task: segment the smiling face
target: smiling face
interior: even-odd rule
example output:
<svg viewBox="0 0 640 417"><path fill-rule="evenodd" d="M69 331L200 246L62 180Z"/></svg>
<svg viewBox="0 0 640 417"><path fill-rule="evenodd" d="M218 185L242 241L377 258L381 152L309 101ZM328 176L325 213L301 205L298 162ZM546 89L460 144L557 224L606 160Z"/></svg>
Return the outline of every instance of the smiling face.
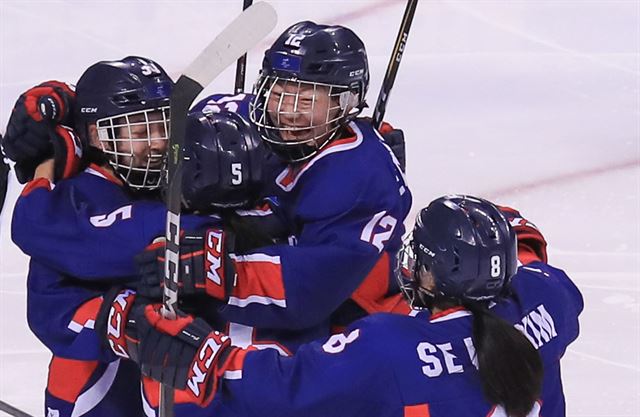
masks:
<svg viewBox="0 0 640 417"><path fill-rule="evenodd" d="M341 127L346 126L347 117L352 116L351 112L357 103L357 96L345 86L326 84L268 75L260 78L256 84L254 91L255 97L250 106L250 118L260 132L263 139L274 152L287 162L299 162L308 159L314 155L335 137L339 134Z"/></svg>
<svg viewBox="0 0 640 417"><path fill-rule="evenodd" d="M135 168L160 168L167 150L168 126L165 126L162 111L157 110L146 113L140 113L127 116L116 119L116 125L121 126L115 128L115 149L120 157L120 163Z"/></svg>
<svg viewBox="0 0 640 417"><path fill-rule="evenodd" d="M168 107L157 109L151 109L98 120L95 129L95 133L90 133L93 144L97 145L108 155L112 165L128 184L134 188L141 188L152 189L160 185L160 179L163 173L167 150L169 126Z"/></svg>
<svg viewBox="0 0 640 417"><path fill-rule="evenodd" d="M331 87L322 85L299 82L285 81L274 83L267 100L267 110L269 117L280 131L280 136L284 142L315 142L308 145L322 146L329 136L334 125L332 121L336 120L341 112L337 97L330 94Z"/></svg>

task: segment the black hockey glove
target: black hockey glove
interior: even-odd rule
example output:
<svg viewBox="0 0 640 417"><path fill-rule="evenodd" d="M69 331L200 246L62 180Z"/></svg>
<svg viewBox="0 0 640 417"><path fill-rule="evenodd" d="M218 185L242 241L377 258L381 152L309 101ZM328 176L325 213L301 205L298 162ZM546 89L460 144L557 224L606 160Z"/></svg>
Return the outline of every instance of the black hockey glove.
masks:
<svg viewBox="0 0 640 417"><path fill-rule="evenodd" d="M79 140L75 140L77 146L68 143L66 135L62 135L54 128L59 125L71 125L75 98L75 93L67 84L56 81L48 81L28 90L19 97L13 109L2 144L6 156L16 162L15 169L18 179L22 184L32 179L35 168L43 161L52 157L56 159L56 171L61 173L66 171L66 166L58 166L67 162L71 156L80 148L80 157L82 146Z"/></svg>
<svg viewBox="0 0 640 417"><path fill-rule="evenodd" d="M405 172L406 168L406 151L404 134L402 130L398 129L387 129L385 132L384 125L381 130L381 134L383 138L385 143L390 147L397 160L402 172Z"/></svg>
<svg viewBox="0 0 640 417"><path fill-rule="evenodd" d="M230 250L233 246L234 234L230 232L211 228L202 233L186 233L182 236L180 244L179 283L179 292L183 295L191 295L204 294L222 301L226 301L233 285L236 272L234 262L230 256ZM163 238L161 241L151 244L140 254L136 256L140 277L137 289L139 294L156 300L161 299L164 287L165 255L165 242Z"/></svg>
<svg viewBox="0 0 640 417"><path fill-rule="evenodd" d="M143 374L160 382L185 391L189 402L205 407L210 403L216 392L219 378L216 372L221 365L233 352L240 349L231 347L231 341L225 334L215 331L202 319L186 315L180 311L177 312L178 316L175 320L164 319L160 312L161 305L148 305L142 310L136 310L135 317L140 342L138 363Z"/></svg>
<svg viewBox="0 0 640 417"><path fill-rule="evenodd" d="M516 233L518 244L518 258L523 265L536 261L540 261L545 263L548 261L547 250L547 243L540 231L535 225L526 219L516 210L512 208L504 206L497 206L509 222Z"/></svg>
<svg viewBox="0 0 640 417"><path fill-rule="evenodd" d="M277 202L270 199L265 199L261 205L253 210L238 210L223 214L224 223L235 233L235 240L233 250L234 253L245 253L261 247L268 246L280 243L287 243L288 237L296 232L290 230L285 221L282 217L278 215Z"/></svg>

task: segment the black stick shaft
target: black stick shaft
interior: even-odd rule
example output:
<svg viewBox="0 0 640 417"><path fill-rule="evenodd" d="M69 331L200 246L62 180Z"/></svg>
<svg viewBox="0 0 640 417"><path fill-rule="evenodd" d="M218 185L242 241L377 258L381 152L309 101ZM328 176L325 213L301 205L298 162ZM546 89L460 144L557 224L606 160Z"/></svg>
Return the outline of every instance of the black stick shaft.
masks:
<svg viewBox="0 0 640 417"><path fill-rule="evenodd" d="M237 61L236 68L234 93L237 94L244 92L245 87L246 71L246 67L247 55L245 52ZM243 0L243 10L245 10L253 4L253 0Z"/></svg>
<svg viewBox="0 0 640 417"><path fill-rule="evenodd" d="M166 201L168 211L167 215L164 286L163 301L163 316L172 319L176 317L176 313L178 298L178 274L180 243L179 233L180 229L180 223L182 176L183 149L185 141L187 115L190 105L203 88L199 83L184 75L178 79L170 99L170 109L171 119L167 168L168 172L168 190ZM160 384L160 398L159 411L160 417L174 417L174 389L168 385Z"/></svg>
<svg viewBox="0 0 640 417"><path fill-rule="evenodd" d="M413 19L418 2L418 0L408 0L400 27L385 75L374 111L373 120L373 124L377 129L381 126L388 102L388 99L396 77L406 44Z"/></svg>
<svg viewBox="0 0 640 417"><path fill-rule="evenodd" d="M5 402L0 400L0 411L1 411L11 416L18 417L34 417L16 408Z"/></svg>

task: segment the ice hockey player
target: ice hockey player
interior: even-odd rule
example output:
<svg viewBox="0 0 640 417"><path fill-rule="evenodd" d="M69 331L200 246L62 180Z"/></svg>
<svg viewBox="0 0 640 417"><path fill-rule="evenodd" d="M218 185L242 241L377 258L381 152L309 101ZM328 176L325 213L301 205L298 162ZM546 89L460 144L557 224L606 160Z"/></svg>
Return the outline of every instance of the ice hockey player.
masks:
<svg viewBox="0 0 640 417"><path fill-rule="evenodd" d="M445 196L434 201L419 214L412 237L403 250L404 260L396 270L409 302L421 311L412 316L380 313L357 321L340 334L301 347L293 357L281 357L276 352L249 346L245 349L232 346L227 336L211 329L200 319L185 315L176 321L167 321L159 315L157 306L148 305L137 318L140 339L139 358L143 372L161 381L182 389L197 403L208 408L211 416L358 416L470 416L512 417L565 416L565 406L560 374L560 358L579 332L578 317L583 307L582 295L565 273L547 264L546 242L538 230L513 209L498 208L488 201L468 196ZM517 267L517 256L524 265Z"/></svg>
<svg viewBox="0 0 640 417"><path fill-rule="evenodd" d="M143 416L139 385L140 375L137 366L130 361L122 361L103 343L104 337L95 331L101 306L111 306L102 299L111 298L115 307L125 305L131 292L110 290L137 280L137 269L132 257L165 231L166 208L159 198L168 129L168 102L173 83L162 68L149 58L128 57L118 61L101 61L88 68L79 79L76 92L63 83L49 81L29 90L20 97L15 106L3 142L5 152L16 162L15 169L20 181L30 180L16 203L12 225L12 239L31 259L27 284L28 290L27 316L30 328L52 353L45 399L45 415L65 417L73 415L100 416L104 415ZM211 219L185 215L183 222L186 228L197 229L209 224ZM112 332L123 331L117 324L121 311L114 311Z"/></svg>
<svg viewBox="0 0 640 417"><path fill-rule="evenodd" d="M340 328L358 318L377 311L409 312L393 277L393 267L404 229L403 223L411 204L411 195L396 159L370 121L357 117L365 106L365 97L369 83L369 72L365 46L355 33L346 27L320 25L305 20L286 29L265 53L260 76L255 85L254 95L241 94L236 96L214 95L193 107L206 113L227 110L247 114L260 131L262 138L280 159L264 193L272 197L273 207L291 232L290 245L269 245L234 258L235 269L221 279L228 280L237 273L237 281L233 291L222 296L227 305L220 312L226 320L237 324L230 331L235 339L273 347L274 336L269 329L306 330L306 336L326 334L329 324ZM282 351L291 352L300 341L293 340L279 344Z"/></svg>
<svg viewBox="0 0 640 417"><path fill-rule="evenodd" d="M299 281L288 284L286 304L293 305L292 309L284 308L282 301L263 306L270 314L264 315L255 300L269 300L269 294L253 294L252 291L274 291L278 294L282 293L281 268L270 262L278 257L252 253L235 259L227 265L237 265L238 277L246 277L244 282L240 279L235 293L220 292L225 285L218 287L218 296L226 303L222 316L233 321L234 308L242 320L229 329L241 346L254 341L262 347L274 347L284 354L291 352L303 341L326 335L330 324L344 324L369 312L398 308L406 312L406 305L400 301L394 282L389 280L394 252L387 249L387 245L399 246L399 238L402 233L402 222L410 203L410 197L391 154L371 128L364 136L357 127L354 138L332 139L335 149L328 145L320 153L304 165L309 169L313 165L342 167L332 176L325 177L324 189L329 191L331 210L324 225L313 218L322 214L311 212L290 222L303 232L300 246L322 242L314 257L321 270L309 272L314 280L306 280L306 274L299 274ZM344 164L352 155L357 166L355 179L350 180L352 189L359 189L363 195L357 196L350 191L342 190L339 195L331 195L334 181L352 171ZM368 217L350 219L349 239L332 247L332 235L339 235L339 225L345 226L339 214L342 208L351 205L350 213ZM327 291L327 296L317 301L306 299L306 285L325 287L336 284L336 294ZM110 258L96 259L97 255L91 258L92 266L102 274L111 275ZM101 213L106 223L118 223L125 219L115 209L109 213ZM363 46L353 65L362 64L365 71L359 76L369 82ZM352 253L357 245L358 256L348 259L355 267L345 268L343 246ZM357 280L335 282L344 271L360 274ZM311 172L320 172L315 169L304 175L303 182L314 184L322 182ZM312 246L283 257L292 260L311 252ZM365 177L363 158L380 166L377 171L369 170ZM86 239L103 247L109 242L118 242L117 238ZM129 269L128 257L117 257L122 263L120 273ZM305 304L315 308L294 321ZM375 267L366 282L353 292L371 267ZM348 43L354 38L348 36L345 43L338 44L347 52L352 46ZM238 310L249 299L249 307L258 307L255 314L250 313L251 308ZM290 196L295 200L302 200L299 186ZM347 29L337 27L335 31L346 36L353 33ZM94 227L78 231L86 236L95 232ZM337 204L345 194L350 200L337 208ZM385 196L383 191L391 183L393 192ZM280 336L274 344L273 334L288 334L289 338ZM314 227L323 231L314 239ZM262 326L260 335L254 331L253 326ZM283 168L304 168L296 163ZM228 109L234 103L228 100L223 107ZM285 271L284 276L296 277L295 273ZM342 50L334 50L334 54L343 57ZM311 200L307 200L305 210L311 208ZM334 268L330 267L334 254L336 259ZM357 90L363 95L367 85L363 82L363 90ZM304 272L298 260L298 272ZM342 304L353 293L352 300ZM343 129L348 119L341 120ZM299 331L290 333L291 326ZM385 210L388 201L394 202ZM335 233L328 230L335 225ZM376 188L373 183L381 180Z"/></svg>

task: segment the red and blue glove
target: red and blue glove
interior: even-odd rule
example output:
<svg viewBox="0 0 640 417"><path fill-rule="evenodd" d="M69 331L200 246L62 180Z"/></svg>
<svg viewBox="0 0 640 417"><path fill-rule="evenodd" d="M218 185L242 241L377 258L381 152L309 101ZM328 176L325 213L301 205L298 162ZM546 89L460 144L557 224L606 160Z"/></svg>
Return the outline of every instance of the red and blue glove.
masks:
<svg viewBox="0 0 640 417"><path fill-rule="evenodd" d="M547 263L548 259L547 252L547 243L543 236L536 226L525 218L516 210L512 208L504 206L497 206L505 216L516 233L518 244L518 259L524 265L536 261Z"/></svg>
<svg viewBox="0 0 640 417"><path fill-rule="evenodd" d="M179 291L181 295L191 295L204 294L222 301L226 301L231 291L236 273L234 261L229 257L229 248L233 246L234 234L217 228L207 229L204 233L186 233L182 236L180 246L179 283ZM161 299L164 288L163 284L165 267L165 241L150 244L144 252L136 256L140 278L136 288L139 294L152 299Z"/></svg>
<svg viewBox="0 0 640 417"><path fill-rule="evenodd" d="M225 334L215 331L202 319L186 315L178 310L178 317L174 320L164 319L160 312L161 305L147 305L142 311L136 311L135 317L140 342L138 362L143 374L162 383L183 391L187 398L186 401L202 406L208 405L214 397L222 370L224 363L234 351L241 349L231 347L231 341Z"/></svg>
<svg viewBox="0 0 640 417"><path fill-rule="evenodd" d="M134 290L117 287L112 287L103 297L102 303L96 318L95 330L102 338L114 354L119 357L138 361L138 343L137 328L133 312L136 310L142 310L146 304L147 300L138 296Z"/></svg>
<svg viewBox="0 0 640 417"><path fill-rule="evenodd" d="M46 159L54 158L56 166L55 171L55 180L68 177L77 171L82 154L83 144L73 130L62 126L71 126L73 121L73 108L75 104L75 92L67 84L57 81L48 81L32 88L21 95L14 106L2 143L5 155L16 162L15 169L18 180L22 183L30 181L33 177L36 167Z"/></svg>

